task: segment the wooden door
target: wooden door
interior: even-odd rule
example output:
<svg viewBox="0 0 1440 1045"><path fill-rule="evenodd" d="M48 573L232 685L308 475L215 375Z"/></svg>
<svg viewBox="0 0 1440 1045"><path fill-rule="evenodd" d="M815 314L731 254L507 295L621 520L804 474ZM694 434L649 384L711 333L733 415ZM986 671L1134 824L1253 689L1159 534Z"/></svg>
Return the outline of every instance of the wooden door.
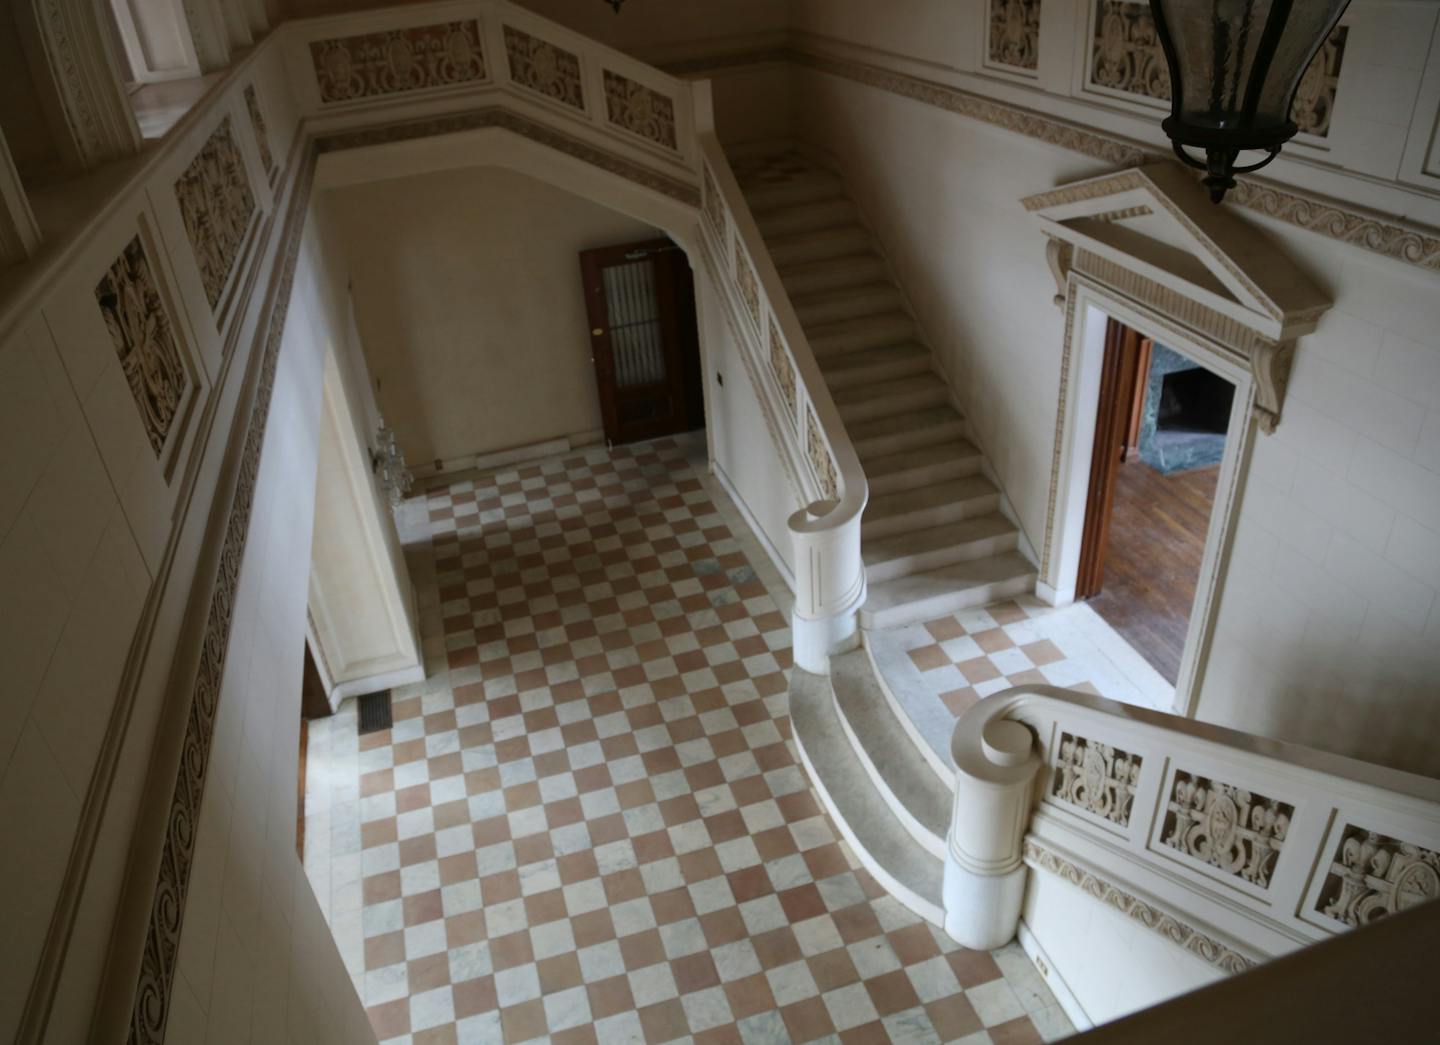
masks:
<svg viewBox="0 0 1440 1045"><path fill-rule="evenodd" d="M692 276L684 252L667 238L581 252L580 258L589 320L591 347L607 444L624 444L692 429L703 425L703 404Z"/></svg>
<svg viewBox="0 0 1440 1045"><path fill-rule="evenodd" d="M1091 598L1102 589L1117 471L1127 457L1135 411L1143 402L1137 388L1143 381L1140 366L1142 358L1148 359L1149 353L1143 351L1144 340L1139 333L1110 318L1107 325L1084 531L1076 588L1076 599Z"/></svg>

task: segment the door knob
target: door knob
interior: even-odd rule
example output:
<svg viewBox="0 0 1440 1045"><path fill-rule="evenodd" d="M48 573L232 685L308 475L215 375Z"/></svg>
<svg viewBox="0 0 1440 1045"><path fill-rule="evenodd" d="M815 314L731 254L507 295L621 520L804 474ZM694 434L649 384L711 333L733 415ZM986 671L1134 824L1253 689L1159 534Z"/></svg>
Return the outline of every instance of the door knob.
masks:
<svg viewBox="0 0 1440 1045"><path fill-rule="evenodd" d="M596 327L591 330L592 336L598 337L603 335L604 331L602 328Z"/></svg>

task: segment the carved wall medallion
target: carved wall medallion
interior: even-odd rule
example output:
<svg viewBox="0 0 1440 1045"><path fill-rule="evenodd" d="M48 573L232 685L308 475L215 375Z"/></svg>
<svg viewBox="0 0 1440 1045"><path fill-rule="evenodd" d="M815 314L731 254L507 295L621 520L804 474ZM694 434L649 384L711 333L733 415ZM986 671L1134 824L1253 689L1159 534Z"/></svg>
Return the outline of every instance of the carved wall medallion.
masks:
<svg viewBox="0 0 1440 1045"><path fill-rule="evenodd" d="M189 240L193 249L207 299L212 309L216 307L244 240L255 206L243 157L232 134L230 117L226 115L175 183L175 193Z"/></svg>
<svg viewBox="0 0 1440 1045"><path fill-rule="evenodd" d="M1035 70L1038 65L1038 46L1040 30L1041 0L989 0L989 40L988 55L990 62L1027 70Z"/></svg>
<svg viewBox="0 0 1440 1045"><path fill-rule="evenodd" d="M678 149L674 105L668 96L607 69L603 75L608 122L614 125L672 150Z"/></svg>
<svg viewBox="0 0 1440 1045"><path fill-rule="evenodd" d="M758 282L755 272L740 242L736 241L734 254L735 262L736 282L740 295L757 330L760 328L760 310Z"/></svg>
<svg viewBox="0 0 1440 1045"><path fill-rule="evenodd" d="M1347 925L1359 926L1440 896L1440 853L1346 823L1315 910Z"/></svg>
<svg viewBox="0 0 1440 1045"><path fill-rule="evenodd" d="M258 100L256 89L253 84L245 87L243 94L252 129L264 170L268 176L274 173L274 163L265 122Z"/></svg>
<svg viewBox="0 0 1440 1045"><path fill-rule="evenodd" d="M1164 844L1231 875L1266 889L1295 811L1293 806L1229 784L1177 770L1162 833Z"/></svg>
<svg viewBox="0 0 1440 1045"><path fill-rule="evenodd" d="M1142 0L1097 0L1092 47L1091 83L1100 86L1166 102L1172 100L1168 65L1158 39L1149 3ZM1349 28L1342 26L1334 30L1303 75L1291 110L1299 131L1321 137L1327 136Z"/></svg>
<svg viewBox="0 0 1440 1045"><path fill-rule="evenodd" d="M506 25L503 31L510 77L513 82L578 110L584 110L583 92L579 60L576 55L557 46Z"/></svg>
<svg viewBox="0 0 1440 1045"><path fill-rule="evenodd" d="M1254 966L1254 961L1234 951L1179 919L1150 905L1041 846L1030 838L1024 843L1024 858L1028 862L1075 885L1091 896L1165 937L1210 964L1228 973L1242 972Z"/></svg>
<svg viewBox="0 0 1440 1045"><path fill-rule="evenodd" d="M1101 743L1066 733L1061 736L1059 756L1055 764L1051 796L1124 827L1129 825L1132 804L1142 765L1142 758Z"/></svg>
<svg viewBox="0 0 1440 1045"><path fill-rule="evenodd" d="M95 287L95 296L152 449L157 458L162 454L170 428L190 383L155 276L138 235L129 242Z"/></svg>
<svg viewBox="0 0 1440 1045"><path fill-rule="evenodd" d="M486 75L479 23L472 19L310 42L311 58L322 103L332 103L483 80Z"/></svg>
<svg viewBox="0 0 1440 1045"><path fill-rule="evenodd" d="M793 426L796 422L797 408L795 371L788 352L781 338L773 318L768 326L770 364L787 409L787 414Z"/></svg>
<svg viewBox="0 0 1440 1045"><path fill-rule="evenodd" d="M838 486L836 468L828 447L821 435L819 425L812 410L807 412L806 449L808 459L818 485L824 497L833 500L838 496Z"/></svg>

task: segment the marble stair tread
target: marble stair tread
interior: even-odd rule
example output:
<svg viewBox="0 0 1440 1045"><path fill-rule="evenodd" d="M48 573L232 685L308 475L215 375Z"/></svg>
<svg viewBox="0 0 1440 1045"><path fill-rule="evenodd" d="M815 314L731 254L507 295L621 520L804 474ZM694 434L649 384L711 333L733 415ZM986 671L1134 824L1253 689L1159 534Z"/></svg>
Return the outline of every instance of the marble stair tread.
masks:
<svg viewBox="0 0 1440 1045"><path fill-rule="evenodd" d="M874 667L865 649L858 649L832 659L831 680L838 708L853 742L880 790L893 800L891 808L901 814L903 825L935 858L943 859L954 793L926 763L896 714L874 675Z"/></svg>
<svg viewBox="0 0 1440 1045"><path fill-rule="evenodd" d="M865 769L842 724L829 678L810 674L794 668L790 685L790 714L795 742L818 794L860 861L892 895L933 924L943 924L942 892L943 861L935 857L904 828Z"/></svg>
<svg viewBox="0 0 1440 1045"><path fill-rule="evenodd" d="M788 266L778 270L782 283L792 297L824 290L870 283L887 275L884 262L874 251L869 249Z"/></svg>
<svg viewBox="0 0 1440 1045"><path fill-rule="evenodd" d="M753 214L761 214L775 208L836 197L845 197L844 183L837 174L817 168L793 175L787 179L773 181L750 178L740 180L739 184Z"/></svg>
<svg viewBox="0 0 1440 1045"><path fill-rule="evenodd" d="M858 215L853 203L846 197L837 196L827 199L808 201L767 209L753 215L763 236L768 237L824 229L845 225L858 225Z"/></svg>
<svg viewBox="0 0 1440 1045"><path fill-rule="evenodd" d="M872 628L892 627L932 619L937 616L1019 594L1029 589L1034 583L1036 569L1021 553L1012 551L912 574L870 586L860 616L861 627Z"/></svg>
<svg viewBox="0 0 1440 1045"><path fill-rule="evenodd" d="M832 394L842 419L847 423L942 404L949 400L949 390L945 382L933 373L924 373L872 384L842 389Z"/></svg>
<svg viewBox="0 0 1440 1045"><path fill-rule="evenodd" d="M806 328L806 337L817 357L823 357L884 346L898 342L916 339L917 330L913 319L901 310L826 324L820 324Z"/></svg>
<svg viewBox="0 0 1440 1045"><path fill-rule="evenodd" d="M773 236L766 239L766 244L777 268L786 268L793 265L843 254L855 254L871 248L870 234L858 225L842 225L834 228Z"/></svg>
<svg viewBox="0 0 1440 1045"><path fill-rule="evenodd" d="M857 383L883 380L886 376L899 377L912 374L932 372L930 351L916 342L901 342L896 344L826 357L822 365L822 373L832 391Z"/></svg>
<svg viewBox="0 0 1440 1045"><path fill-rule="evenodd" d="M930 444L868 459L863 464L873 497L902 490L909 487L974 474L980 470L984 457L974 445L962 439Z"/></svg>
<svg viewBox="0 0 1440 1045"><path fill-rule="evenodd" d="M862 526L870 526L873 536L881 536L881 524L893 521L902 521L938 509L949 518L940 518L931 525L989 512L997 506L998 488L984 475L971 475L904 491L872 497L866 507ZM986 506L980 510L966 510L973 504ZM904 528L923 528L920 524Z"/></svg>
<svg viewBox="0 0 1440 1045"><path fill-rule="evenodd" d="M872 584L911 572L922 572L970 559L980 558L1014 549L1018 542L1018 528L998 511L931 527L903 531L882 537L865 539L862 532L862 556L867 568L867 576Z"/></svg>
<svg viewBox="0 0 1440 1045"><path fill-rule="evenodd" d="M951 404L900 415L880 418L848 426L852 441L864 466L877 457L884 456L904 450L963 437L965 430L964 418Z"/></svg>

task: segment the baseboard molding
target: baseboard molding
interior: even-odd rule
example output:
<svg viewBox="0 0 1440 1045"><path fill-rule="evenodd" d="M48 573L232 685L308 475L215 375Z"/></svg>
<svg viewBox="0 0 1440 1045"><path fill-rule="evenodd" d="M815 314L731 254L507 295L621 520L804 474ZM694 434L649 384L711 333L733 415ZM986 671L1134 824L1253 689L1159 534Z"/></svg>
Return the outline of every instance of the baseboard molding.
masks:
<svg viewBox="0 0 1440 1045"><path fill-rule="evenodd" d="M1095 1024L1085 1011L1034 934L1023 920L1018 924L1017 937L1021 947L1046 983L1062 1010L1078 1032L1083 1032L1093 1028Z"/></svg>
<svg viewBox="0 0 1440 1045"><path fill-rule="evenodd" d="M332 708L336 710L345 699L393 688L399 686L423 681L425 677L425 670L422 663L406 668L338 683L331 689L329 697Z"/></svg>
<svg viewBox="0 0 1440 1045"><path fill-rule="evenodd" d="M757 542L765 552L792 594L796 588L796 581L793 572L763 530L731 480L718 463L712 460L711 471L742 517Z"/></svg>
<svg viewBox="0 0 1440 1045"><path fill-rule="evenodd" d="M539 442L475 455L469 455L441 461L438 467L433 462L411 466L420 487L454 482L462 473L489 471L509 465L537 460L603 442L603 430L591 430L557 437Z"/></svg>

